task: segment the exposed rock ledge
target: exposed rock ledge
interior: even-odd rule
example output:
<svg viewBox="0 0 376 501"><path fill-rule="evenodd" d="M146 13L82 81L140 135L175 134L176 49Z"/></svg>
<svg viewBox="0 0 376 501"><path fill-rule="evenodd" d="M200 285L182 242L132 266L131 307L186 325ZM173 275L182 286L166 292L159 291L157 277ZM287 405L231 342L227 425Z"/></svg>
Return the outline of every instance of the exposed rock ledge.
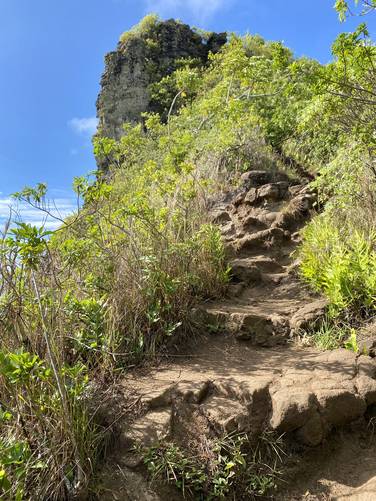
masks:
<svg viewBox="0 0 376 501"><path fill-rule="evenodd" d="M208 339L184 361L158 368L144 376L134 375L123 381L123 394L138 397L143 412L132 422L125 425L116 445L116 457L109 469L104 472L103 485L109 485L124 497L114 498L110 496L102 499L137 499L141 500L182 499L174 490L162 497L151 490L136 468L141 459L131 452L133 445L140 444L146 446L157 445L161 439L169 439L178 444L185 440L204 442L209 436L226 434L234 431L247 432L251 440L264 429L272 429L308 446L318 445L332 430L362 417L368 408L376 403L376 361L366 356L359 356L345 349L322 353L315 350L284 347L276 349L255 347L244 343L234 343L232 338L216 335ZM117 471L113 470L113 464L117 464Z"/></svg>
<svg viewBox="0 0 376 501"><path fill-rule="evenodd" d="M125 449L138 441L150 445L165 437L173 438L175 433L180 433L179 429L195 422L191 415L205 416L217 433L244 432L256 435L266 428L282 433L294 434L296 439L306 445L318 445L326 437L333 427L344 425L363 416L369 406L376 403L376 361L366 356L359 356L345 349L322 353L314 350L290 348L276 350L256 348L241 344L235 345L228 340L216 336L204 345L197 360L194 355L186 362L161 368L142 378L131 378L125 382L125 388L129 385L140 397L146 412L124 431L122 438ZM184 425L181 421L185 417L189 420Z"/></svg>
<svg viewBox="0 0 376 501"><path fill-rule="evenodd" d="M172 19L164 22L158 20L155 25L144 33L132 35L124 42L119 42L117 50L109 53L105 57L105 69L101 81L101 89L97 102L97 110L100 134L106 137L118 139L123 135L123 123L128 122L140 122L141 113L148 111L160 111L153 109L149 93L149 85L169 74L176 68L176 61L183 58L194 58L200 60L204 65L207 61L209 52L217 52L226 41L227 37L225 33L218 34L212 33L207 40L187 25Z"/></svg>

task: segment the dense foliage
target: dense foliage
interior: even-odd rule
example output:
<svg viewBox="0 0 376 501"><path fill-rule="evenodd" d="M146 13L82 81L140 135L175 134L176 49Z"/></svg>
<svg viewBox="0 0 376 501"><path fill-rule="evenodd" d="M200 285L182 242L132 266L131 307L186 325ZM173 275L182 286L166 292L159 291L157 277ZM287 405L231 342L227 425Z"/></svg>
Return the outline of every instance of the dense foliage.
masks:
<svg viewBox="0 0 376 501"><path fill-rule="evenodd" d="M331 301L333 315L350 308L357 314L372 309L375 303L375 236L374 232L376 211L375 199L376 109L376 48L369 38L365 25L361 25L355 33L340 35L333 46L333 51L336 61L324 68L320 84L320 93L313 101L314 112L313 119L329 125L332 131L336 130L336 140L331 145L326 160L319 168L319 176L313 184L317 188L321 203L326 209L306 228L301 253L303 274L317 289L325 292ZM315 139L324 144L327 139L318 133ZM304 128L312 122L312 114L309 119Z"/></svg>
<svg viewBox="0 0 376 501"><path fill-rule="evenodd" d="M149 88L162 113L145 115L143 125L124 124L124 136L119 140L96 136L94 152L107 166L106 174L98 173L95 179L77 178L73 184L79 201L77 213L62 221L54 233L17 221L9 221L0 244L1 299L0 304L1 345L0 350L0 491L3 499L67 499L87 491L105 436L87 404L96 374L123 370L195 329L189 313L198 301L223 295L229 275L220 234L207 215L217 193L236 185L240 172L251 169L284 169L296 177L313 178L323 210L306 228L300 254L302 275L315 288L329 296L332 317L344 311L364 314L375 307L376 274L375 195L376 172L375 155L376 93L375 49L364 24L355 33L342 33L333 45L333 62L325 66L306 58L296 59L281 42L267 42L258 36L230 36L227 44L204 65L192 59L179 61L174 72ZM53 212L43 185L16 193L16 198L41 210L49 218ZM160 22L153 15L122 38L143 36ZM337 7L343 14L348 8L347 2L337 2Z"/></svg>

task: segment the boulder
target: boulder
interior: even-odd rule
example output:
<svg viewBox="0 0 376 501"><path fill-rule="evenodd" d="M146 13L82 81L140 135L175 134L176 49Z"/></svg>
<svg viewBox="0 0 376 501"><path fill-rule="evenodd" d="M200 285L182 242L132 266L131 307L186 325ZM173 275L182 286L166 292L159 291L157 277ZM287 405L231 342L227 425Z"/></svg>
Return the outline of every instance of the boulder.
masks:
<svg viewBox="0 0 376 501"><path fill-rule="evenodd" d="M321 298L316 300L311 301L302 307L291 317L290 322L290 326L293 331L303 330L307 330L311 328L316 325L324 317L328 303L328 302L325 298Z"/></svg>

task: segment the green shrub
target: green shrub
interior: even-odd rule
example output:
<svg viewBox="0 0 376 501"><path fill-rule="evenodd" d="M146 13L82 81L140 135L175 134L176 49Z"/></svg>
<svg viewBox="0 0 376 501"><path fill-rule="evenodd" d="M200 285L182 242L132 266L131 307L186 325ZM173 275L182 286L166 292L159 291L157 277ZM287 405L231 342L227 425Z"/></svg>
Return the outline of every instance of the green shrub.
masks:
<svg viewBox="0 0 376 501"><path fill-rule="evenodd" d="M159 16L156 14L148 14L136 25L132 27L129 31L124 32L120 37L120 43L124 43L131 38L147 34L151 32L155 27L160 20Z"/></svg>
<svg viewBox="0 0 376 501"><path fill-rule="evenodd" d="M1 431L0 436L0 497L4 499L21 500L35 498L69 499L75 492L80 492L87 487L87 478L95 463L99 442L99 431L90 419L81 399L87 385L86 369L82 366L64 367L56 373L47 362L25 351L14 353L0 352L0 377L2 388Z"/></svg>
<svg viewBox="0 0 376 501"><path fill-rule="evenodd" d="M281 438L269 432L264 432L255 446L251 449L246 434L229 435L213 441L206 461L189 455L181 448L173 444L167 443L142 451L145 465L147 466L152 482L159 481L165 482L173 485L182 492L184 496L188 494L197 500L236 499L252 499L256 497L268 495L276 486L277 480L280 474L278 467L282 462L283 451Z"/></svg>
<svg viewBox="0 0 376 501"><path fill-rule="evenodd" d="M359 312L361 308L372 309L375 304L376 282L376 253L374 249L376 241L376 235L372 234L368 236L355 230L351 230L345 227L340 230L326 213L317 217L303 230L303 243L299 252L301 263L301 272L303 276L317 291L321 291L328 297L331 307L331 312L334 316L344 309L351 309Z"/></svg>

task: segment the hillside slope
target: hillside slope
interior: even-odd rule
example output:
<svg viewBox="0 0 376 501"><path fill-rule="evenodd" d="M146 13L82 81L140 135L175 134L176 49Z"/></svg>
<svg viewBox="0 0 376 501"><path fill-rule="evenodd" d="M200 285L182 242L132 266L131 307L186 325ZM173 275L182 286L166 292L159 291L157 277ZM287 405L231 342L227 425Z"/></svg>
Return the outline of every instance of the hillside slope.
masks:
<svg viewBox="0 0 376 501"><path fill-rule="evenodd" d="M307 58L297 58L280 42L267 42L261 37L205 33L182 24L149 16L121 38L118 48L108 58L97 108L100 126L93 143L99 167L97 175L74 179L78 211L66 219L55 216L59 226L56 232L11 219L0 241L0 495L1 499L61 501L109 496L118 499L181 499L182 495L205 499L251 499L258 496L304 496L305 488L315 496L356 495L356 488L373 477L373 461L365 475L357 468L344 488L345 467L333 474L333 458L345 458L350 427L357 423L363 431L354 432L354 450L360 452L365 430L374 426L376 341L372 321L376 308L376 221L375 128L376 48L363 24L353 33L342 33L333 44L333 61L325 66ZM14 198L42 212L41 221L55 214L44 183L17 192ZM319 469L314 454L337 440L339 446ZM322 490L320 480L339 479ZM299 474L293 463L301 459L303 467ZM336 2L343 14L348 3ZM136 455L128 446L137 442ZM153 494L146 481L154 480ZM282 479L293 479L287 487Z"/></svg>
<svg viewBox="0 0 376 501"><path fill-rule="evenodd" d="M178 491L166 494L162 480L167 477L171 484L184 489L189 499L252 499L260 495L273 494L273 486L279 485L281 499L307 499L306 494L283 494L284 484L279 484L278 469L283 468L285 480L289 476L287 452L278 451L278 437L282 436L291 451L296 443L300 444L306 470L300 469L298 483L294 477L295 492L313 490L309 500L322 499L318 485L327 473L322 467L315 486L304 478L314 462L309 449L323 444L333 431L363 419L376 402L376 363L372 358L343 349L325 353L296 345L297 336L322 321L327 301L311 294L295 274L291 259L299 235L297 231L308 217L315 197L303 186L294 184L286 176L259 171L251 171L242 176L243 186L235 193L228 193L212 207L212 218L220 227L230 254L236 254L232 261L232 281L225 300L201 304L193 313L198 332L197 338L162 362L146 371L134 372L120 383L119 398L138 402L131 415L118 422L118 437L110 463L105 472L100 497L107 500L128 499L180 499ZM221 452L227 464L232 464L234 478L230 480L225 466L217 462L218 444L237 436L244 437L250 449L267 437L275 455L269 467L260 462L271 460L252 457L252 452L243 452L243 462L238 465L223 442ZM171 456L171 450L180 451L182 463L193 457L196 469L201 469L201 481ZM146 466L154 473L154 483L148 488ZM170 451L172 465L164 464L163 457ZM334 483L328 490L332 493L341 492ZM217 485L218 477L222 479L223 485Z"/></svg>

